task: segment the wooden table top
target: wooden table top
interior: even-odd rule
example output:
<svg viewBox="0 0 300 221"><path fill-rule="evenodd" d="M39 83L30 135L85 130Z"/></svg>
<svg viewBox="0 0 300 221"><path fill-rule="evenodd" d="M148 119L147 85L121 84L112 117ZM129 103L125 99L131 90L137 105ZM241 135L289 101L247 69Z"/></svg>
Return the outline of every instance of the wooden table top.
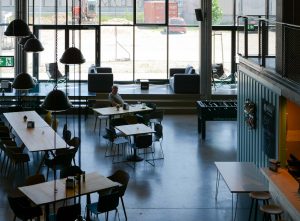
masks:
<svg viewBox="0 0 300 221"><path fill-rule="evenodd" d="M66 148L67 146L66 142L41 118L35 111L21 111L23 112L18 112L4 113L4 115L19 137L28 149L30 151L44 151L58 149ZM34 128L27 128L27 122L24 122L23 117L25 114L28 118L27 121L32 120L36 123ZM53 142L55 138L56 142Z"/></svg>
<svg viewBox="0 0 300 221"><path fill-rule="evenodd" d="M73 189L66 189L66 179L60 179L55 181L51 181L29 186L19 187L18 188L21 192L25 194L31 201L37 205L43 205L63 200L71 198L78 196L100 191L103 191L120 185L120 184L112 181L106 177L96 172L92 172L94 173L89 173L85 175L85 182L81 181L81 185L80 192L78 186ZM53 190L56 181L56 191Z"/></svg>
<svg viewBox="0 0 300 221"><path fill-rule="evenodd" d="M121 106L118 111L116 107L94 108L93 110L99 114L108 116L113 115L118 115L122 114L131 113L147 111L149 111L153 109L146 106L147 107L142 107L142 104L137 104L133 105L130 105L128 110L124 110Z"/></svg>
<svg viewBox="0 0 300 221"><path fill-rule="evenodd" d="M34 111L22 111L20 112L14 112L4 113L4 115L10 124L14 129L21 128L27 128L27 122L28 121L34 121L35 127L45 127L50 126ZM27 121L26 121L24 121L24 116L27 116Z"/></svg>
<svg viewBox="0 0 300 221"><path fill-rule="evenodd" d="M263 175L260 171L255 165L254 163L246 162L214 162L217 168L223 178L231 193L246 193L254 191L268 191L268 185L267 181Z"/></svg>
<svg viewBox="0 0 300 221"><path fill-rule="evenodd" d="M155 133L155 132L152 128L147 126L144 124L128 124L130 125L126 125L116 126L115 128L123 133L128 136L136 135L140 134Z"/></svg>
<svg viewBox="0 0 300 221"><path fill-rule="evenodd" d="M287 170L279 168L277 173L270 170L267 168L262 168L261 170L264 175L266 176L270 183L273 183L276 187L280 194L279 198L283 198L283 202L284 206L290 210L289 213L293 216L295 220L299 220L300 214L300 193L298 193L299 184L295 178L291 176Z"/></svg>

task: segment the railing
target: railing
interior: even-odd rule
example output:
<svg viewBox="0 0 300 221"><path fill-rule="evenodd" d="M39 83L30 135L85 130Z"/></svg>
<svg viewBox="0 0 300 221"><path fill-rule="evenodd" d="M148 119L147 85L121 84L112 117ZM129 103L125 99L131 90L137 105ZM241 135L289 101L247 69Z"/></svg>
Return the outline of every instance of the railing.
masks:
<svg viewBox="0 0 300 221"><path fill-rule="evenodd" d="M237 53L241 56L248 58L256 58L256 60L261 66L266 67L266 59L271 57L275 59L276 51L276 22L266 18L262 15L257 15L255 16L238 16L237 47Z"/></svg>

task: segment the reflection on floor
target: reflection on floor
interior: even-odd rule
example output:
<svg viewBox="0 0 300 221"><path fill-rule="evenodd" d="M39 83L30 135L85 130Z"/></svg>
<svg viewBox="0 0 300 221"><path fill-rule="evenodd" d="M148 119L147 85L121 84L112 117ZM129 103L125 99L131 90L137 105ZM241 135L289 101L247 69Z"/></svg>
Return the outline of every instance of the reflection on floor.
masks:
<svg viewBox="0 0 300 221"><path fill-rule="evenodd" d="M158 220L171 221L182 220L191 221L208 220L212 221L231 220L231 195L224 182L220 182L218 201L215 200L216 169L213 161L235 161L236 157L237 137L237 126L235 121L225 121L207 122L207 134L205 142L198 136L196 115L166 115L163 121L164 131L163 144L165 159L156 161L155 168L144 162L138 162L135 169L124 163L112 164L112 158L104 156L106 144L105 140L99 136L98 131L94 131L94 116L90 115L86 121L82 120L81 129L82 136L81 155L81 168L88 172L97 171L106 176L111 174L118 169L122 169L128 172L131 176L128 188L124 199L128 215L128 220L135 221L153 221ZM0 182L0 214L1 220L12 220L13 215L8 205L6 196L14 186L19 185L24 181L24 177L16 174L15 178L2 176ZM249 203L248 195L239 198L237 220L243 220L248 215ZM73 135L78 134L77 117L68 116L68 123ZM31 175L35 170L40 156L31 153ZM62 127L66 120L65 117L60 117L58 133L62 134ZM126 220L120 207L120 220ZM85 197L82 197L82 211L84 212ZM97 200L97 194L93 194L92 200ZM46 175L46 168L42 167L42 172ZM100 133L104 133L104 125ZM113 212L110 218L114 218ZM104 218L100 215L101 221Z"/></svg>

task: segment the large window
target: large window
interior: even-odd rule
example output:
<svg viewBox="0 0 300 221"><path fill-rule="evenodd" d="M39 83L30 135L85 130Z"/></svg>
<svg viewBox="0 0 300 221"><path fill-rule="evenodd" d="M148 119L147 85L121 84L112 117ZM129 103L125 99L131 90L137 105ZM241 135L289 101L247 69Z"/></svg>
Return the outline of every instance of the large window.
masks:
<svg viewBox="0 0 300 221"><path fill-rule="evenodd" d="M29 16L28 21L30 26L34 25L45 50L37 55L28 54L28 72L35 71L34 65L38 63L38 72L33 74L38 75L40 80L48 80L49 78L46 72L45 63L55 62L55 28L59 28L58 35L58 59L62 55L66 47L71 46L73 41L77 48L80 48L86 60L81 66L69 66L69 80L79 80L78 72L81 67L81 80L87 80L88 69L93 63L105 67L112 67L115 81L124 82L133 82L139 79L158 79L167 80L169 76L169 68L184 67L191 64L199 73L200 55L200 38L199 23L196 19L194 9L200 7L201 0L117 0L113 1L107 0L62 0L58 1L58 27L55 24L55 1L49 0L29 0ZM235 70L234 53L237 45L231 43L236 31L236 16L243 15L262 15L266 13L265 1L255 0L212 0L212 63L222 63L226 74L232 74ZM15 39L2 36L4 31L14 13L14 6L10 5L12 1L5 0L0 2L1 14L0 55L14 55ZM14 68L0 68L0 77L13 77ZM270 17L274 17L276 9L276 0L269 0L268 8ZM249 41L258 41L258 35L254 33L249 36ZM59 62L59 69L64 75L66 67ZM248 54L257 53L258 48L252 47ZM274 45L270 45L270 51L275 52ZM241 34L236 38L244 38ZM241 44L239 50L243 49ZM75 28L74 33L71 28Z"/></svg>

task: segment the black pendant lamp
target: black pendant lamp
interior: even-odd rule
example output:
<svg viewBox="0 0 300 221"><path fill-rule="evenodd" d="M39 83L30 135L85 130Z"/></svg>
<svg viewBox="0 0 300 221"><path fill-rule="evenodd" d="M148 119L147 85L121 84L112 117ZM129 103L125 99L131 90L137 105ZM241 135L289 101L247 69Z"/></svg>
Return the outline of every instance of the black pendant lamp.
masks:
<svg viewBox="0 0 300 221"><path fill-rule="evenodd" d="M56 112L64 111L72 107L72 105L65 93L63 91L59 90L56 88L54 88L46 97L41 107L49 111Z"/></svg>
<svg viewBox="0 0 300 221"><path fill-rule="evenodd" d="M23 51L24 50L26 52L37 52L35 53L43 51L44 49L41 43L35 36L34 34L33 37L33 38L28 39L24 45Z"/></svg>
<svg viewBox="0 0 300 221"><path fill-rule="evenodd" d="M57 89L57 82L58 84L57 74L58 68L55 68L55 74L56 78L55 85L54 89L47 95L41 107L49 111L53 112L57 112L64 111L72 107L72 105L65 93L62 91ZM58 37L58 30L57 26L58 22L58 1L56 0L55 3L55 22L56 26L55 33L55 58L56 64L57 66L58 55L57 57Z"/></svg>
<svg viewBox="0 0 300 221"><path fill-rule="evenodd" d="M31 33L29 36L21 38L18 43L20 45L23 47L27 41L28 40L34 37L33 33L32 35Z"/></svg>
<svg viewBox="0 0 300 221"><path fill-rule="evenodd" d="M64 64L81 64L85 63L85 59L82 54L80 50L78 48L74 47L70 47L65 51L60 59L60 62Z"/></svg>
<svg viewBox="0 0 300 221"><path fill-rule="evenodd" d="M7 27L6 31L3 33L7 36L23 37L28 36L32 33L31 32L28 26L23 20L19 19L16 19L9 23L9 25Z"/></svg>
<svg viewBox="0 0 300 221"><path fill-rule="evenodd" d="M13 82L12 87L19 90L27 90L35 87L35 83L32 78L28 73L23 73L25 72L18 74L15 78Z"/></svg>

